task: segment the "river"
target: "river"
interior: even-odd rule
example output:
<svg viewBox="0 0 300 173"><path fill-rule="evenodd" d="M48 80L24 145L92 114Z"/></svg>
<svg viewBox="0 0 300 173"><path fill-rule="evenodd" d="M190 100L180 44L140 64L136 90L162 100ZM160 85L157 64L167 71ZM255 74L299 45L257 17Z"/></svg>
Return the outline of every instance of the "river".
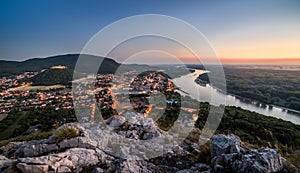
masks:
<svg viewBox="0 0 300 173"><path fill-rule="evenodd" d="M206 72L202 70L195 70L195 72L190 74L179 77L172 80L175 84L177 86L182 90L181 94L185 94L184 92L188 93L191 97L201 102L208 102L213 105L217 106L221 104L240 107L247 110L256 112L264 115L278 118L295 123L296 124L300 124L300 113L296 111L290 111L287 109L282 108L277 106L273 106L262 104L258 102L253 101L247 102L240 98L233 95L221 93L216 89L209 85L203 86L198 85L193 81L200 75Z"/></svg>

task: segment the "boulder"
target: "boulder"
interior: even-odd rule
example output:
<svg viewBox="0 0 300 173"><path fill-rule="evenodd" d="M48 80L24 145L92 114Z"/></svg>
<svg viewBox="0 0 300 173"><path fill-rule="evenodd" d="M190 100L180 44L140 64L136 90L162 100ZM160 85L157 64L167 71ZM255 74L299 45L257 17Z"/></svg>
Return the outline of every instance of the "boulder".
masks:
<svg viewBox="0 0 300 173"><path fill-rule="evenodd" d="M120 116L116 115L117 116L114 116L107 120L107 124L112 127L118 127L125 123L126 120L124 116Z"/></svg>
<svg viewBox="0 0 300 173"><path fill-rule="evenodd" d="M64 149L73 148L83 148L92 149L96 149L97 145L97 142L94 141L87 137L74 137L76 138L66 139L58 143L59 149L64 150Z"/></svg>
<svg viewBox="0 0 300 173"><path fill-rule="evenodd" d="M238 153L239 153L245 149L243 149L241 148L242 144L243 144L240 138L234 134L226 135L220 134L222 135L214 135L211 140L210 150L211 154L212 157L223 154Z"/></svg>
<svg viewBox="0 0 300 173"><path fill-rule="evenodd" d="M24 173L35 173L48 172L49 166L47 165L30 165L23 163L18 163L17 166L17 168L23 172Z"/></svg>
<svg viewBox="0 0 300 173"><path fill-rule="evenodd" d="M133 172L134 173L150 173L152 172L151 169L148 168L150 167L149 164L151 163L147 163L144 161L128 160L127 160L123 162L120 167L121 167L120 172L123 173ZM150 165L153 167L154 167L154 165Z"/></svg>
<svg viewBox="0 0 300 173"><path fill-rule="evenodd" d="M10 142L6 145L1 147L0 148L5 154L7 154L12 151L14 151L21 145L25 143L23 142Z"/></svg>
<svg viewBox="0 0 300 173"><path fill-rule="evenodd" d="M210 166L203 163L199 163L194 165L189 169L185 169L175 172L178 173L210 173L211 171Z"/></svg>
<svg viewBox="0 0 300 173"><path fill-rule="evenodd" d="M78 172L82 171L82 169L88 165L96 165L99 161L96 153L94 150L79 148L73 148L64 152L55 154L50 154L46 156L21 158L19 159L19 163L17 164L17 168L19 168L22 172L26 173L35 172L49 172L53 170L57 172L63 172L67 170L71 170L74 172Z"/></svg>
<svg viewBox="0 0 300 173"><path fill-rule="evenodd" d="M252 150L249 154L245 154L240 157L240 159L236 160L232 160L231 166L233 171L238 172L260 173L269 173L278 172L282 170L283 170L283 165L280 154L275 150L274 149L266 148L261 148L256 150Z"/></svg>
<svg viewBox="0 0 300 173"><path fill-rule="evenodd" d="M235 135L216 135L212 137L211 145L210 146L212 159L211 161L211 165L215 172L225 172L225 170L232 172L236 172L259 173L269 173L278 172L283 170L283 165L281 157L279 153L274 149L267 148L263 148L252 150L248 152L242 147L242 143L239 137Z"/></svg>
<svg viewBox="0 0 300 173"><path fill-rule="evenodd" d="M14 153L10 154L15 158L24 157L31 157L38 156L46 154L50 152L56 151L59 149L57 145L55 144L45 144L36 141L29 143L25 143L19 146Z"/></svg>
<svg viewBox="0 0 300 173"><path fill-rule="evenodd" d="M155 165L144 160L125 160L127 161L123 161L120 165L119 170L121 173L149 173L156 172L160 173L171 172L175 172L179 170L177 168L163 165Z"/></svg>
<svg viewBox="0 0 300 173"><path fill-rule="evenodd" d="M83 171L94 172L138 172L142 173L155 172L199 173L218 172L231 172L266 173L279 172L283 170L285 165L292 169L294 169L276 150L268 148L264 148L253 150L247 150L243 148L243 144L240 138L235 135L216 135L212 137L210 145L210 152L206 146L202 150L198 143L191 140L187 143L173 143L173 137L158 128L153 120L145 118L141 116L132 114L126 114L127 117L123 118L117 116L111 120L108 124L116 128L111 132L111 128L106 128L98 125L88 127L83 124L67 124L59 128L73 128L77 130L80 135L69 139L65 139L58 141L54 135L44 140L19 143L11 143L4 147L6 153L12 153L4 156L0 156L0 172L5 171L12 165L16 165L19 170L23 172L79 172ZM133 145L136 140L143 140L143 145ZM127 138L127 143L122 141L123 138ZM19 160L10 160L16 156ZM128 159L126 160L121 158L123 157ZM131 116L132 120L128 121ZM113 155L117 153L119 156ZM164 142L169 140L169 143ZM210 162L210 165L206 165ZM206 164L199 162L205 162Z"/></svg>
<svg viewBox="0 0 300 173"><path fill-rule="evenodd" d="M12 166L12 164L16 161L14 160L9 159L2 155L0 155L0 172L2 172L11 166Z"/></svg>

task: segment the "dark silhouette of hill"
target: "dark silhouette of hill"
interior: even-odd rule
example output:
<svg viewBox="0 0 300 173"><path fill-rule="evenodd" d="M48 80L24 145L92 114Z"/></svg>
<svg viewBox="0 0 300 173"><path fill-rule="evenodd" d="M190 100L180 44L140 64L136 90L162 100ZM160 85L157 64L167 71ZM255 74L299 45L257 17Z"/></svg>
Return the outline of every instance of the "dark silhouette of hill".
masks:
<svg viewBox="0 0 300 173"><path fill-rule="evenodd" d="M72 54L68 54L66 55L61 55L53 56L45 58L35 58L20 62L14 61L10 61L0 60L0 76L3 76L14 75L29 71L36 71L38 72L44 69L50 69L52 66L59 65L67 66L70 69L74 70L77 61L79 56L81 56L89 60L95 60L99 61L99 59L102 59L103 61L100 68L99 69L99 73L114 73L119 66L120 64L113 60L108 58L105 58L97 56L89 55ZM89 65L90 64L85 64L86 68L88 69Z"/></svg>
<svg viewBox="0 0 300 173"><path fill-rule="evenodd" d="M46 70L31 78L28 81L32 82L33 85L54 85L59 84L66 85L70 84L73 78L73 70L69 69L48 69L50 70Z"/></svg>

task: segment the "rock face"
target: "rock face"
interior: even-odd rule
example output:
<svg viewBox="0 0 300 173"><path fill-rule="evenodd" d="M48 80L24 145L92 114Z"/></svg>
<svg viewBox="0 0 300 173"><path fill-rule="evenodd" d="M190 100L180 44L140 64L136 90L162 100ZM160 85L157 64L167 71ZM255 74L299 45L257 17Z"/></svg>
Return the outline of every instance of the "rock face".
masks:
<svg viewBox="0 0 300 173"><path fill-rule="evenodd" d="M64 152L56 154L50 154L46 156L37 157L29 158L21 158L19 159L20 163L17 164L17 168L18 168L23 172L47 172L51 171L58 172L78 172L82 171L85 166L90 165L95 165L99 162L98 155L104 154L102 153L98 153L94 150L79 148L73 148Z"/></svg>
<svg viewBox="0 0 300 173"><path fill-rule="evenodd" d="M12 160L11 160L7 158L4 156L0 155L0 172L1 172L10 167L11 165L12 167L12 164L16 161Z"/></svg>
<svg viewBox="0 0 300 173"><path fill-rule="evenodd" d="M185 173L232 172L265 173L278 172L283 170L283 161L286 165L286 160L280 157L276 150L268 148L263 148L249 151L243 148L243 144L239 137L234 135L216 135L212 137L209 151L204 152L198 144L193 142L189 143L175 144L171 150L156 158L139 160L122 159L113 155L102 147L107 144L107 147L117 147L109 145L111 139L105 138L98 138L90 133L91 128L87 128L82 124L68 124L59 128L60 130L64 128L74 128L80 135L62 139L54 135L45 140L15 143L11 143L4 147L4 156L0 154L0 172L9 172L8 170L13 167L14 171L18 170L22 172L29 173L50 172L48 173L81 172L106 173L111 172L125 173L129 172L136 173L164 172ZM115 134L133 140L141 140L154 139L164 133L150 120L142 121L144 123L139 123L141 117L134 117L128 121L126 116L122 117L117 116L106 123L114 130ZM132 152L128 145L120 145L119 152L125 155ZM142 149L141 152L153 152L160 144L146 145L147 150ZM96 132L106 132L105 130L95 127ZM209 159L203 159L204 156Z"/></svg>
<svg viewBox="0 0 300 173"><path fill-rule="evenodd" d="M224 135L223 134L219 135L216 135L212 137L212 141L210 147L211 155L212 157L217 156L223 154L237 153L244 152L242 148L241 147L243 143L242 143L241 139L237 136L232 134L228 135Z"/></svg>
<svg viewBox="0 0 300 173"><path fill-rule="evenodd" d="M237 172L237 171L242 170L245 172L265 172L263 173L272 172L277 172L283 170L283 164L281 160L280 154L278 154L276 150L268 148L262 148L257 150L253 150L248 154L242 155L240 159L241 160L235 160L232 164L232 169Z"/></svg>
<svg viewBox="0 0 300 173"><path fill-rule="evenodd" d="M116 115L118 116L114 116L109 119L108 119L107 123L112 127L118 127L125 123L126 120L124 116L120 116Z"/></svg>
<svg viewBox="0 0 300 173"><path fill-rule="evenodd" d="M212 139L210 149L211 147L211 153L212 159L211 163L213 168L215 172L225 172L229 170L232 172L236 172L259 173L269 173L278 172L283 170L283 165L280 154L276 150L268 148L261 148L256 150L252 150L248 152L242 147L242 142L238 136L234 135L215 135Z"/></svg>
<svg viewBox="0 0 300 173"><path fill-rule="evenodd" d="M130 147L130 143L117 146L111 144L111 136L116 138L120 137L132 140L146 140L154 139L161 136L164 132L157 128L152 119L141 117L143 116L132 114L126 114L122 117L116 116L107 121L108 128L113 129L114 133L110 134L105 138L107 132L105 127L91 126L84 124L66 124L59 128L58 131L68 128L75 129L77 136L67 137L64 138L54 135L44 140L10 144L3 154L9 158L2 162L1 169L5 169L11 165L11 158L17 159L15 164L17 169L23 172L82 172L168 172L176 172L180 170L192 168L191 170L196 169L197 159L196 158L200 151L192 152L186 150L178 144L174 149L168 152L166 156L162 156L158 159L150 160L126 160L111 155L109 151L117 147L120 155L129 155L133 152L139 151L141 156L144 156L146 152L155 152L161 145L155 142L147 143L134 151ZM105 136L100 139L97 134ZM102 149L104 145L106 148Z"/></svg>

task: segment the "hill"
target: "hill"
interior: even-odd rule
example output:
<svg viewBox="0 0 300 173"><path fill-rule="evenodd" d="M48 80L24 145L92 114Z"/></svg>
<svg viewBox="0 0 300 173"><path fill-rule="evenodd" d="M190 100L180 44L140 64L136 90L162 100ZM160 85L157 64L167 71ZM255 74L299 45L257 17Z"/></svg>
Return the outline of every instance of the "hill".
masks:
<svg viewBox="0 0 300 173"><path fill-rule="evenodd" d="M67 66L70 69L74 70L75 67L79 56L81 56L90 60L99 60L99 58L103 58L103 62L100 68L99 67L99 72L104 73L113 73L118 68L120 64L113 60L108 58L105 58L97 56L90 55L70 54L66 54L68 55L63 55L53 56L45 58L35 58L20 62L14 61L10 61L0 60L0 76L16 75L27 71L34 71L38 72L44 69L50 69L52 66L59 65ZM89 63L85 65L88 67Z"/></svg>
<svg viewBox="0 0 300 173"><path fill-rule="evenodd" d="M245 98L258 101L266 104L275 105L295 110L300 111L300 71L294 70L285 70L288 67L284 67L283 66L284 70L276 70L276 66L270 66L266 69L260 68L253 66L253 68L241 66L225 66L224 70L226 78L226 82L227 92ZM208 83L211 81L214 81L214 87L223 88L224 83L220 80L220 76L217 72L211 71L209 78L207 74L202 74L197 78Z"/></svg>
<svg viewBox="0 0 300 173"><path fill-rule="evenodd" d="M30 83L31 81L33 85L57 85L55 84L68 85L72 81L73 77L73 70L69 69L49 69L33 77L28 80Z"/></svg>

